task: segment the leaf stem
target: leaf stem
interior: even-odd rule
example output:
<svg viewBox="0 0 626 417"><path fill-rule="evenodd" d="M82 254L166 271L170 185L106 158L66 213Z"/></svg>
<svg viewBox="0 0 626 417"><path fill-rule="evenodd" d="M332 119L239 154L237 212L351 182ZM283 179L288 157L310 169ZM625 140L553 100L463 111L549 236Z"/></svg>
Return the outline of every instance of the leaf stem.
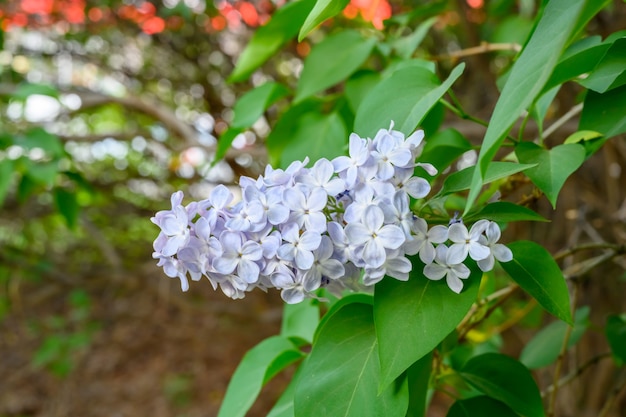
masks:
<svg viewBox="0 0 626 417"><path fill-rule="evenodd" d="M516 43L494 43L482 42L480 45L464 49L433 57L434 60L454 60L465 57L498 51L512 51L518 53L522 50L522 46Z"/></svg>

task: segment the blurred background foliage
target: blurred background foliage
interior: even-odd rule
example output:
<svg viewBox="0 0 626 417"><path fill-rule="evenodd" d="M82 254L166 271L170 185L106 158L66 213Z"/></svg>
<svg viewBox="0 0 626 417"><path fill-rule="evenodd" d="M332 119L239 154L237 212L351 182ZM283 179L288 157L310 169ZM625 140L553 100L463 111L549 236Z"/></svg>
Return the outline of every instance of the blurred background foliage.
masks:
<svg viewBox="0 0 626 417"><path fill-rule="evenodd" d="M178 283L165 279L150 257L157 229L148 221L155 211L168 207L170 193L181 188L192 199L203 199L215 184L235 184L241 175L257 177L269 161L284 165L301 154L305 142L283 138L317 133L297 131L295 121L305 113L337 114L341 120L321 123L347 139L355 108L380 71L393 65L384 48L395 48L396 56L436 62L442 80L461 60L469 65L453 88L466 114L456 117L439 104L422 123L427 135L442 126L456 128L474 145L481 141L484 128L470 119L488 119L497 98L497 79L504 74L529 34L541 0L443 0L435 1L351 0L340 14L298 43L296 30L288 39L260 38L252 56L241 54L255 32L281 11L309 6L282 1L166 0L161 1L19 0L0 3L0 353L0 416L35 415L109 415L117 410L122 415L213 415L240 354L261 338L277 331L281 303L275 294L257 295L234 304L197 286L184 299L178 295ZM545 200L528 202L544 216L555 219L551 227L517 226L508 231L511 237L543 241L553 253L573 242L591 240L624 241L624 163L626 152L622 135L589 164L589 169L572 179L555 215ZM337 33L336 27L364 32L378 50L357 64L348 84L328 85L328 94L320 97L298 85L304 62L315 46ZM526 327L535 328L545 319L539 309L522 297L466 337L498 345L507 339L516 354L530 337ZM624 281L623 264L594 272L607 279L580 297L590 304L602 299L616 311L624 311L621 294L611 294L612 284ZM626 27L625 2L615 0L595 17L586 29L603 37ZM546 124L559 118L581 100L582 88L572 83L564 86L546 112ZM586 401L590 409L598 410L603 384L598 382ZM271 393L253 412L261 415L274 398ZM601 381L613 370L600 367L595 377ZM577 125L562 127L563 138L576 131ZM341 142L333 149L319 152L342 152ZM593 336L584 349L595 350ZM542 126L529 127L526 131L535 134ZM489 50L466 53L473 47ZM262 110L253 104L265 99ZM127 389L110 389L128 383ZM295 102L286 97L295 91Z"/></svg>

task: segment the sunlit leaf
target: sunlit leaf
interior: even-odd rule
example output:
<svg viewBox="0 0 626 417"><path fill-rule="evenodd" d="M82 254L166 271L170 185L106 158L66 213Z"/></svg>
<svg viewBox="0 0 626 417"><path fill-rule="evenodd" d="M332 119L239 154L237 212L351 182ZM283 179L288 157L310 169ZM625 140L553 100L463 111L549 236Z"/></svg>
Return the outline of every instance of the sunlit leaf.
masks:
<svg viewBox="0 0 626 417"><path fill-rule="evenodd" d="M298 41L302 41L305 37L321 23L341 12L351 0L317 0L313 8L302 25L298 35Z"/></svg>
<svg viewBox="0 0 626 417"><path fill-rule="evenodd" d="M566 144L557 146L549 150L547 150L531 142L523 142L516 145L515 152L520 162L530 164L536 164L536 166L528 169L524 172L533 182L546 196L551 203L555 208L558 195L567 178L580 167L585 160L585 151L584 147L578 144Z"/></svg>
<svg viewBox="0 0 626 417"><path fill-rule="evenodd" d="M507 133L523 111L531 105L543 88L558 60L561 53L574 30L585 0L553 0L548 2L533 34L519 57L514 64L509 77L497 102L483 141L477 164L479 168L473 172L470 191L464 212L469 212L479 194L484 183L484 178L491 161L505 138Z"/></svg>
<svg viewBox="0 0 626 417"><path fill-rule="evenodd" d="M302 354L292 342L282 336L273 336L263 341L247 352L232 377L228 387L218 415L220 417L230 417L245 416L257 397L263 385L281 370L301 358Z"/></svg>
<svg viewBox="0 0 626 417"><path fill-rule="evenodd" d="M527 417L541 417L545 415L539 390L529 370L519 362L508 356L497 353L488 353L471 358L464 366L460 372L460 376L468 383L488 396L504 403L517 413Z"/></svg>
<svg viewBox="0 0 626 417"><path fill-rule="evenodd" d="M248 44L239 57L234 70L228 79L229 82L238 82L245 81L252 73L272 56L288 41L296 36L300 28L314 4L316 0L300 0L298 1L290 2L276 11L268 23L258 28Z"/></svg>
<svg viewBox="0 0 626 417"><path fill-rule="evenodd" d="M295 395L295 415L323 417L334 417L338 416L351 417L405 417L408 405L408 391L406 381L399 386L390 386L379 395L378 386L381 369L378 357L378 349L371 305L356 302L342 306L322 327L310 354L303 364Z"/></svg>
<svg viewBox="0 0 626 417"><path fill-rule="evenodd" d="M537 369L552 364L558 357L562 348L563 342L569 325L561 320L557 320L542 328L524 347L520 355L519 361L530 369ZM590 307L583 307L576 310L574 321L574 326L570 334L568 341L568 348L574 346L581 338L590 324L589 317Z"/></svg>
<svg viewBox="0 0 626 417"><path fill-rule="evenodd" d="M375 43L374 37L364 38L359 32L351 30L345 30L327 37L313 48L305 60L301 75L297 87L295 101L297 102L336 84L344 80L361 66L371 53Z"/></svg>
<svg viewBox="0 0 626 417"><path fill-rule="evenodd" d="M459 295L451 291L445 281L431 281L423 275L423 265L415 260L410 278L406 283L392 279L385 279L376 285L374 300L374 315L378 340L380 347L381 374L380 387L385 388L414 363L432 350L455 328L465 315L476 298L482 274L477 268L473 267L471 276L464 282L464 289Z"/></svg>
<svg viewBox="0 0 626 417"><path fill-rule="evenodd" d="M564 277L560 269L548 251L539 244L529 241L517 241L507 245L513 253L513 261L500 263L503 268L515 282L538 301L540 305L553 315L569 324L572 324L569 295Z"/></svg>

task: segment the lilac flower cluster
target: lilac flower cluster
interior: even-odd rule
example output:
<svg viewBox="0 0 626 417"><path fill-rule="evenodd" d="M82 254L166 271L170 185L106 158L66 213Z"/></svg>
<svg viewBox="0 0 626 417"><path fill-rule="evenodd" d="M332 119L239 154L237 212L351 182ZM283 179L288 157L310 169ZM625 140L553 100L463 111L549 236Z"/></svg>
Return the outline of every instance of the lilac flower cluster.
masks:
<svg viewBox="0 0 626 417"><path fill-rule="evenodd" d="M180 279L183 291L188 289L188 276L195 281L206 275L215 290L218 286L230 298L241 298L253 288L277 288L287 303L298 303L324 286L334 293L375 284L387 276L403 281L408 280L412 266L407 256L418 255L425 265L424 276L435 281L445 277L449 287L458 294L463 288L462 279L469 277L470 271L463 263L468 256L477 261L483 272L492 269L495 259L505 262L512 259L511 250L498 243L501 231L496 223L481 220L468 229L461 223L429 228L425 220L414 215L410 208L410 197L421 200L430 192L429 181L414 175L415 166L420 166L431 175L437 174L432 164L415 162L420 155L423 132L417 131L408 137L392 128L388 129L381 129L373 139L364 139L353 133L349 139L349 156L340 156L332 160L320 159L311 167L307 167L308 160L294 162L285 170L268 167L258 179L243 177L240 181L242 200L233 205L234 196L224 185L217 186L207 199L182 206L183 194L179 191L171 196L171 210L160 211L150 220L162 229L154 243L154 256L168 277Z"/></svg>

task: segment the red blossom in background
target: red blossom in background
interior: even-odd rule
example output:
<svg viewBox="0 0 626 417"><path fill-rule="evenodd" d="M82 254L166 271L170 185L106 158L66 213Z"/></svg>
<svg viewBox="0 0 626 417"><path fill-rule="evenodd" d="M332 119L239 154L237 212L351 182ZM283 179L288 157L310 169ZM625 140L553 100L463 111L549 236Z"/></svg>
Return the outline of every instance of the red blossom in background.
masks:
<svg viewBox="0 0 626 417"><path fill-rule="evenodd" d="M390 3L386 0L351 0L347 7L344 10L344 15L348 18L353 19L357 17L359 13L364 21L371 22L376 29L381 30L384 28L383 21L391 17L392 15L392 9Z"/></svg>

